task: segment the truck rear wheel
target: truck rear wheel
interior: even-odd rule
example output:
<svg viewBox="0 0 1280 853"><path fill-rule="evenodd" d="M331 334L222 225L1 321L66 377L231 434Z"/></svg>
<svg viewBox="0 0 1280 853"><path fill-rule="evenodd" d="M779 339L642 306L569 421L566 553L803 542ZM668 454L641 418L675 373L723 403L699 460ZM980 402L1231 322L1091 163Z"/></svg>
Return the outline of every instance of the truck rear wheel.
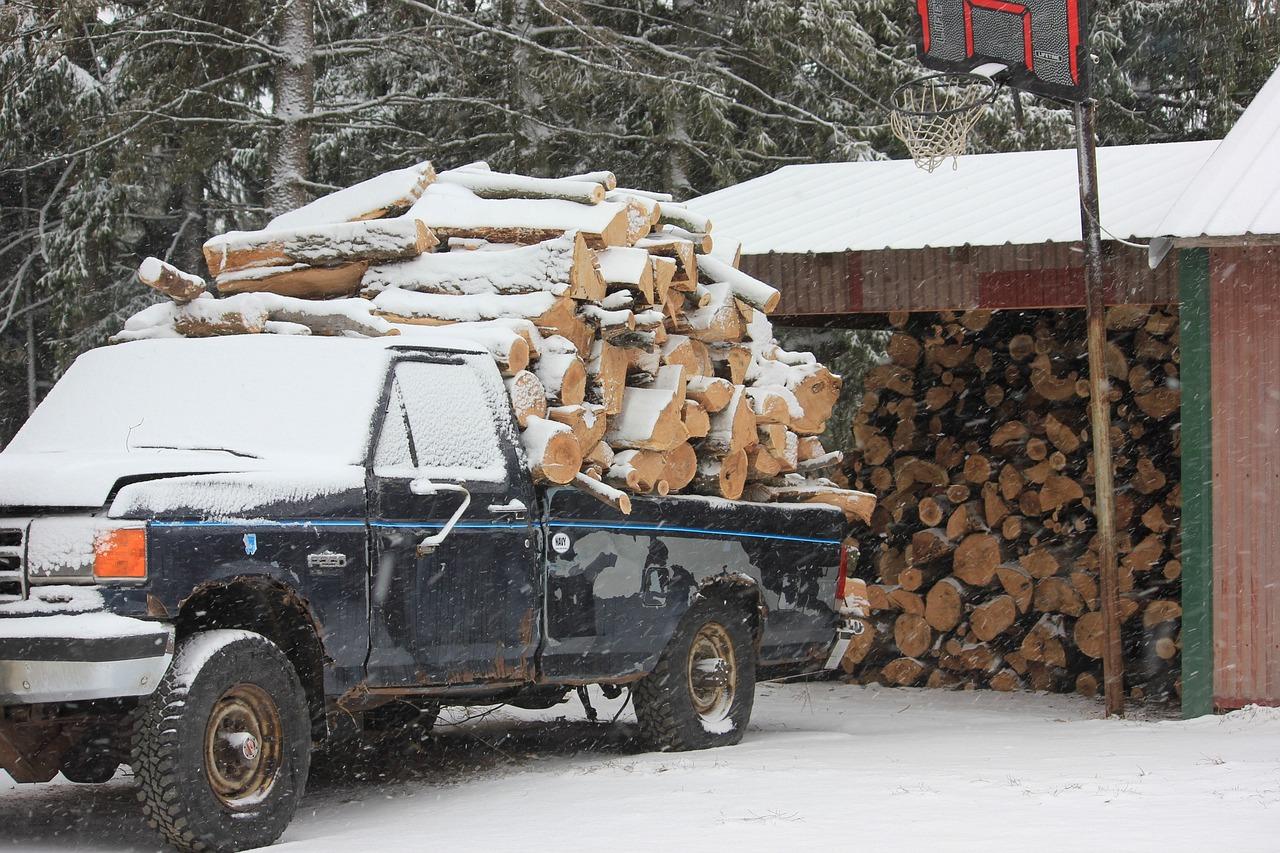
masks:
<svg viewBox="0 0 1280 853"><path fill-rule="evenodd" d="M653 672L636 684L633 697L643 739L662 751L681 751L735 744L741 740L750 716L754 698L755 676L754 650L746 612L725 602L711 600L695 605L682 621L676 633L661 656Z"/></svg>
<svg viewBox="0 0 1280 853"><path fill-rule="evenodd" d="M310 765L310 731L306 699L295 669L278 647L261 635L246 631L222 629L197 633L180 644L171 667L158 688L140 707L134 732L132 762L146 821L179 849L189 851L237 851L273 843L290 823L304 789Z"/></svg>

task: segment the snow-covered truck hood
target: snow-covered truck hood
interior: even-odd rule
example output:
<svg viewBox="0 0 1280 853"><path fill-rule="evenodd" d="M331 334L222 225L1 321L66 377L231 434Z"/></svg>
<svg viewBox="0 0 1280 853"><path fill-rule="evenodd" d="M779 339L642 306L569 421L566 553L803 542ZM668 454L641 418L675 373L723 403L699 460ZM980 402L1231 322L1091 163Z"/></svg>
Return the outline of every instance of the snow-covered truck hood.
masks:
<svg viewBox="0 0 1280 853"><path fill-rule="evenodd" d="M91 453L25 453L9 451L0 454L0 506L90 508L102 507L118 482L123 479L158 477L201 472L228 472L260 469L263 462L218 452L146 450L115 454Z"/></svg>

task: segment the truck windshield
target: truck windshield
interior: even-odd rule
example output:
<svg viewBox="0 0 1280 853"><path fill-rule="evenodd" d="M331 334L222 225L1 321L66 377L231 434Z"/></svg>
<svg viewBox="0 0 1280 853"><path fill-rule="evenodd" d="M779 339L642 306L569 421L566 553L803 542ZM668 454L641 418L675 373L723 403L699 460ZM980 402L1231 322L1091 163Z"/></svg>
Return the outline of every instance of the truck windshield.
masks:
<svg viewBox="0 0 1280 853"><path fill-rule="evenodd" d="M389 360L386 348L340 339L290 339L266 335L247 335L233 338L143 341L98 349L81 356L50 392L7 449L13 452L118 454L131 452L214 451L252 459L319 458L339 464L362 464Z"/></svg>

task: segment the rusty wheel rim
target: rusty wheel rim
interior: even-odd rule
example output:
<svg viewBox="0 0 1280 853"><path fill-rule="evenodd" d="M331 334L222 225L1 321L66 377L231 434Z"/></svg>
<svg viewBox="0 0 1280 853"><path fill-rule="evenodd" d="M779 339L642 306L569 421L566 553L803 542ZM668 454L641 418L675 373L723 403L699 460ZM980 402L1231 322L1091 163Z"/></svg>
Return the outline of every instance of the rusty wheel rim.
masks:
<svg viewBox="0 0 1280 853"><path fill-rule="evenodd" d="M248 807L260 802L270 794L278 777L282 753L282 727L278 708L268 693L257 685L242 683L231 686L215 703L206 726L205 741L205 768L210 788L223 805L234 810Z"/></svg>
<svg viewBox="0 0 1280 853"><path fill-rule="evenodd" d="M705 722L720 722L728 716L735 695L737 676L736 662L732 640L724 626L714 622L708 622L699 629L690 647L688 666L688 686L695 712Z"/></svg>

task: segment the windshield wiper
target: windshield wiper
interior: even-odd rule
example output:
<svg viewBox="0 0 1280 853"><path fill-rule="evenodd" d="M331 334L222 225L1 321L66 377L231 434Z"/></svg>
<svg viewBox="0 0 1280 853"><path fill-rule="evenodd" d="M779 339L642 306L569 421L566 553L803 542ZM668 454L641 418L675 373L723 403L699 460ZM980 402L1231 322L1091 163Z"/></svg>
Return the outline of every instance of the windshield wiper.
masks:
<svg viewBox="0 0 1280 853"><path fill-rule="evenodd" d="M185 446L163 445L133 445L134 448L141 449L169 449L176 450L220 452L244 458L256 459L260 459L260 456L250 453L219 447Z"/></svg>

